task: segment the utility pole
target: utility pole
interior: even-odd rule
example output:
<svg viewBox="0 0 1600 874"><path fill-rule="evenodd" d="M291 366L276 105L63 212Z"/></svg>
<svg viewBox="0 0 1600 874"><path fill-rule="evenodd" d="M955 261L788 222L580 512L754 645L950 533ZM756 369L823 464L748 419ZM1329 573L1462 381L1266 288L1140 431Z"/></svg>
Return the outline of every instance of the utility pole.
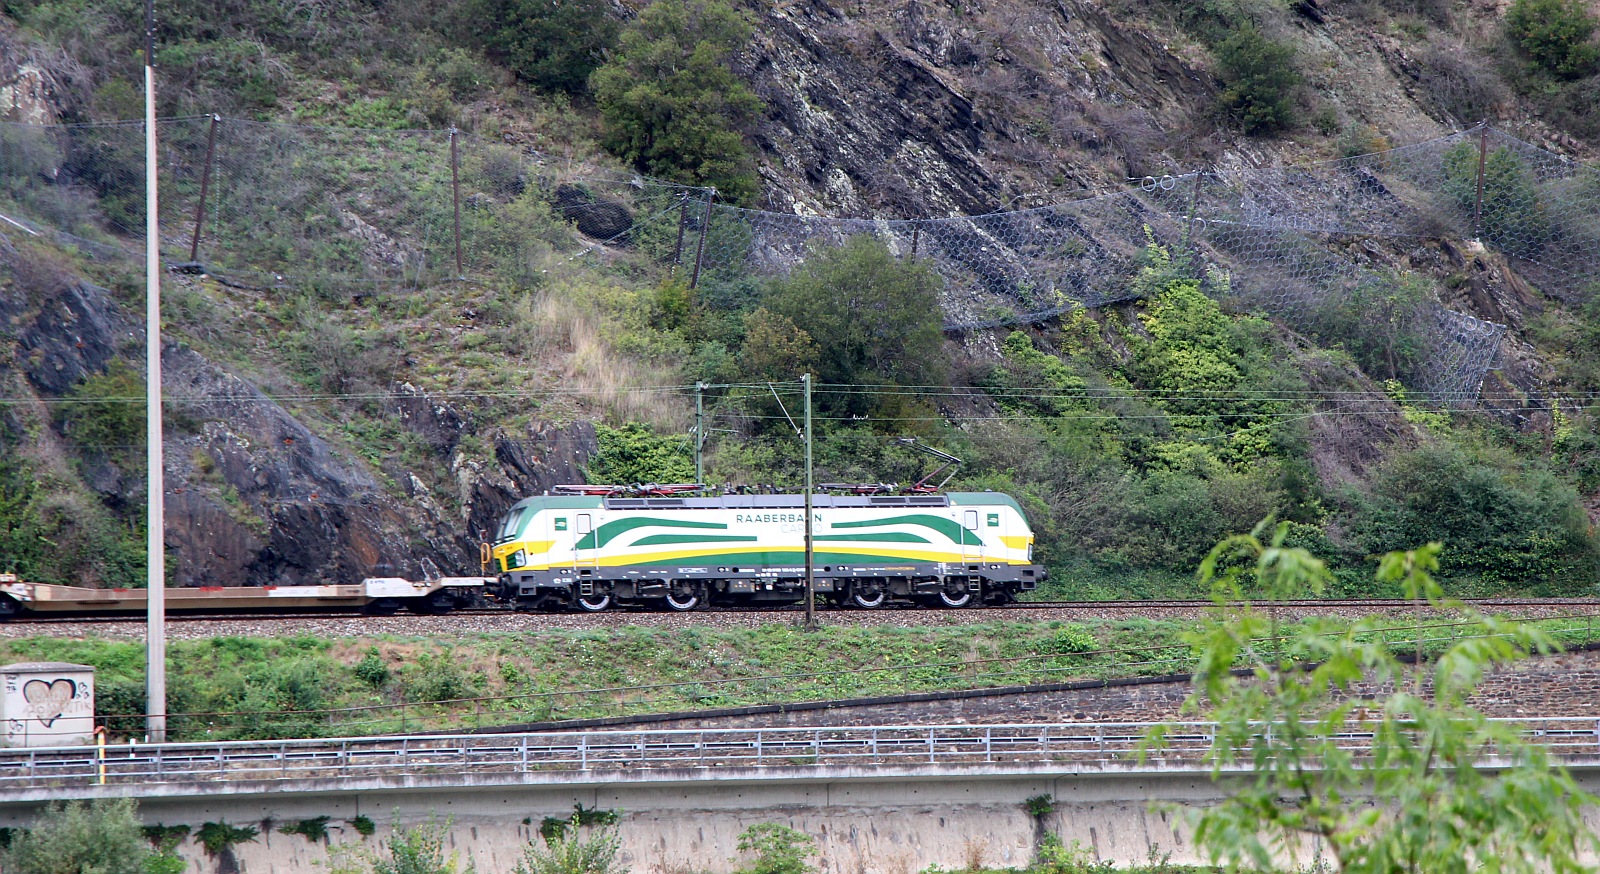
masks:
<svg viewBox="0 0 1600 874"><path fill-rule="evenodd" d="M804 543L806 607L805 612L805 630L816 631L813 532L813 444L812 421L812 378L809 373L802 376L804 392L805 454Z"/></svg>
<svg viewBox="0 0 1600 874"><path fill-rule="evenodd" d="M703 449L705 442L704 415L703 410L703 392L707 384L697 381L695 388L696 392L695 460L696 466L696 483L703 486L705 481L703 463Z"/></svg>
<svg viewBox="0 0 1600 874"><path fill-rule="evenodd" d="M146 191L147 195L147 464L147 734L150 742L165 743L167 733L165 608L164 505L161 350L158 179L154 63L155 31L154 0L145 0Z"/></svg>

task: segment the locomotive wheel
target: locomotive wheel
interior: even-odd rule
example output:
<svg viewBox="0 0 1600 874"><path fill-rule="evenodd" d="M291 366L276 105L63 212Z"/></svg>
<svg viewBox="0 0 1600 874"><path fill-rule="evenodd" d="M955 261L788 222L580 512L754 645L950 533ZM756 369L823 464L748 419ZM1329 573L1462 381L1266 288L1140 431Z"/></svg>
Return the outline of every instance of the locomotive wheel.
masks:
<svg viewBox="0 0 1600 874"><path fill-rule="evenodd" d="M957 592L952 592L946 588L940 590L938 596L939 602L944 606L950 608L961 608L969 606L974 603L974 593L964 588Z"/></svg>
<svg viewBox="0 0 1600 874"><path fill-rule="evenodd" d="M665 599L666 604L673 612L688 612L696 609L701 606L704 600L702 587L692 584L686 585L675 585L671 587Z"/></svg>
<svg viewBox="0 0 1600 874"><path fill-rule="evenodd" d="M855 606L865 609L876 609L884 606L888 598L887 586L880 583L873 583L865 584L857 583L852 586L850 600Z"/></svg>
<svg viewBox="0 0 1600 874"><path fill-rule="evenodd" d="M608 593L598 593L588 596L580 596L575 599L575 603L581 611L595 613L606 610L612 604L612 596Z"/></svg>

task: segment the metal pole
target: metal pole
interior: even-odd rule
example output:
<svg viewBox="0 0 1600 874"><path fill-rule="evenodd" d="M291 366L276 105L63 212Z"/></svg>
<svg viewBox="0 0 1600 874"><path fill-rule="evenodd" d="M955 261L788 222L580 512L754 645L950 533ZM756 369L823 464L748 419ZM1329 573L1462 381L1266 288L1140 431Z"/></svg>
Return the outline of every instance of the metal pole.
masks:
<svg viewBox="0 0 1600 874"><path fill-rule="evenodd" d="M677 235L671 272L675 275L676 269L680 265L687 220L687 212L689 201L687 194L680 194L680 216L678 224Z"/></svg>
<svg viewBox="0 0 1600 874"><path fill-rule="evenodd" d="M461 240L461 221L459 177L458 132L453 125L450 131L450 143L453 205L454 213L454 240L455 258L457 270L456 275L458 279L465 279Z"/></svg>
<svg viewBox="0 0 1600 874"><path fill-rule="evenodd" d="M161 405L161 364L158 179L154 63L155 26L154 0L145 0L145 30L147 273L147 444L147 731L150 742L161 743L166 741L166 680L164 514L163 441Z"/></svg>
<svg viewBox="0 0 1600 874"><path fill-rule="evenodd" d="M198 262L198 248L201 236L213 162L216 137L221 118L219 114L212 114L209 129L207 150L203 170L201 187L195 215L195 224L189 261Z"/></svg>
<svg viewBox="0 0 1600 874"><path fill-rule="evenodd" d="M712 206L716 193L715 188L709 188L707 195L701 230L690 285L691 290L696 289L701 271L705 246L709 228Z"/></svg>
<svg viewBox="0 0 1600 874"><path fill-rule="evenodd" d="M911 255L913 259L917 257L920 238L920 225L913 226L913 237L911 251Z"/></svg>
<svg viewBox="0 0 1600 874"><path fill-rule="evenodd" d="M703 463L703 449L705 441L705 436L703 406L703 391L707 386L702 382L697 382L695 387L696 393L695 459L696 467L696 483L701 485L705 483Z"/></svg>
<svg viewBox="0 0 1600 874"><path fill-rule="evenodd" d="M1473 220L1473 238L1478 238L1481 233L1481 211L1483 203L1488 133L1489 129L1487 121L1480 122L1480 129L1479 158L1477 170L1475 206Z"/></svg>
<svg viewBox="0 0 1600 874"><path fill-rule="evenodd" d="M807 631L816 631L813 532L813 445L812 422L812 378L809 373L802 376L805 408L805 486L804 509L805 517L804 534L805 582L806 603L805 616L805 627Z"/></svg>

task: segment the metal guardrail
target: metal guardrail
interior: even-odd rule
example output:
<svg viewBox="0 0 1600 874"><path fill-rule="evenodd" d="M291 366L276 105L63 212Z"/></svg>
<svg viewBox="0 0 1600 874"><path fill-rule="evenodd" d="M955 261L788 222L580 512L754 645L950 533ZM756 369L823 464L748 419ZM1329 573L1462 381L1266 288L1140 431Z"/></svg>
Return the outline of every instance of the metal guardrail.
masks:
<svg viewBox="0 0 1600 874"><path fill-rule="evenodd" d="M708 779L729 768L757 768L777 775L787 769L821 766L870 770L916 766L965 766L995 764L1030 764L1087 769L1135 766L1138 747L1154 723L1082 723L1074 724L961 725L825 728L610 731L474 736L365 737L348 739L130 745L0 750L0 788L74 788L106 783L125 787L169 783L350 780L420 776L524 775L685 769ZM1600 755L1600 720L1587 717L1504 721L1521 726L1527 736L1564 758ZM1146 764L1153 770L1202 769L1213 735L1213 723L1169 723L1167 746ZM1339 747L1359 754L1369 748L1372 732L1352 731L1338 736Z"/></svg>

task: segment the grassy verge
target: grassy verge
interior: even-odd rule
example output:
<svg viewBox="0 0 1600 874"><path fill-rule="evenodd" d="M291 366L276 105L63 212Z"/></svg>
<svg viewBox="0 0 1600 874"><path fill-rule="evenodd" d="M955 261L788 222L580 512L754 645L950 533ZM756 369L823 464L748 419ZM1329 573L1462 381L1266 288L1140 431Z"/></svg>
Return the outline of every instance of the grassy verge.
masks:
<svg viewBox="0 0 1600 874"><path fill-rule="evenodd" d="M1190 670L1189 649L1181 640L1192 621L1131 619L1078 624L1055 621L908 628L828 627L810 635L785 624L746 629L666 629L637 627L445 637L273 638L224 637L172 643L169 682L173 730L182 739L297 737L439 730L522 722L699 710L733 706L1180 673ZM0 642L0 661L69 661L97 666L97 711L114 732L139 733L143 706L144 669L142 643L37 637ZM1592 641L1598 628L1590 618L1539 621L1569 647ZM1430 620L1424 628L1427 650L1438 651L1463 630L1446 620ZM1398 618L1384 635L1406 653L1415 647L1416 629Z"/></svg>

